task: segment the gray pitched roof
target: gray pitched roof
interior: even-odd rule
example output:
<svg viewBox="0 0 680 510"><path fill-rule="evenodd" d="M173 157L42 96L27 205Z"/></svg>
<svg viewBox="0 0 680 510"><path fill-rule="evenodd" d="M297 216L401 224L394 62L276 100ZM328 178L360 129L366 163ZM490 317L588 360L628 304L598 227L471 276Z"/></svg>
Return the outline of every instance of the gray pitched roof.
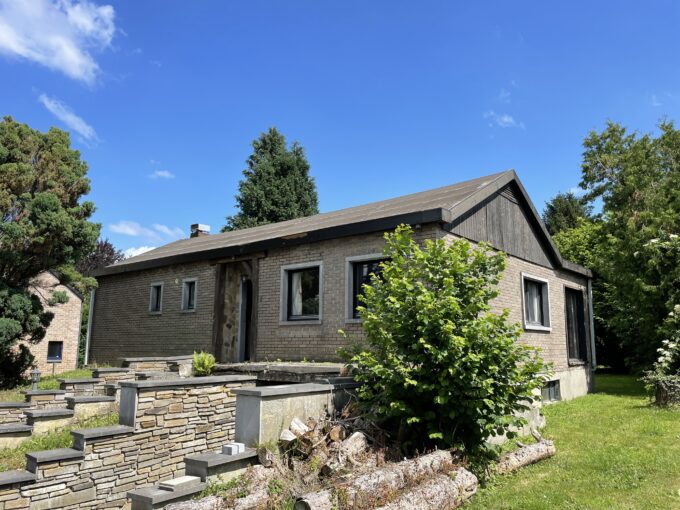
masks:
<svg viewBox="0 0 680 510"><path fill-rule="evenodd" d="M534 215L538 226L542 230L558 265L577 272L590 271L570 263L573 267L566 267L563 261L513 170L509 170L452 185L368 204L257 227L176 241L102 269L94 274L98 276L151 268L180 263L235 257L267 249L390 229L401 223L420 224L435 222L449 223L510 182L516 181Z"/></svg>

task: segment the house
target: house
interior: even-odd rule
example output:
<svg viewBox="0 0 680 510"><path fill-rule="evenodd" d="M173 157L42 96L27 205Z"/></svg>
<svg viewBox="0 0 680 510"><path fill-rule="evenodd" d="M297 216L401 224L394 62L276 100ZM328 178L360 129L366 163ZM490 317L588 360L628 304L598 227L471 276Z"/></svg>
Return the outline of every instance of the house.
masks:
<svg viewBox="0 0 680 510"><path fill-rule="evenodd" d="M73 370L77 368L81 326L81 318L83 299L82 295L70 286L62 284L58 276L51 271L44 271L32 280L30 286L31 292L39 298L45 310L52 312L54 316L46 332L46 336L39 342L35 344L26 344L35 358L34 363L43 376L60 373ZM49 304L55 293L63 293L66 297L65 302Z"/></svg>
<svg viewBox="0 0 680 510"><path fill-rule="evenodd" d="M403 223L413 225L416 240L465 238L475 242L485 241L508 254L507 267L494 306L496 310L510 309L510 319L523 325L522 342L541 347L544 358L555 366L554 380L545 387L544 399L570 398L589 391L595 359L589 270L562 258L514 171L506 171L434 190L294 220L208 236L199 225L194 225L190 239L180 240L100 270L89 333L89 362L115 364L124 356L175 356L202 350L213 352L221 362L292 360L332 361L346 341L337 333L341 328L357 339L363 335L355 310L357 293L381 256L384 233Z"/></svg>

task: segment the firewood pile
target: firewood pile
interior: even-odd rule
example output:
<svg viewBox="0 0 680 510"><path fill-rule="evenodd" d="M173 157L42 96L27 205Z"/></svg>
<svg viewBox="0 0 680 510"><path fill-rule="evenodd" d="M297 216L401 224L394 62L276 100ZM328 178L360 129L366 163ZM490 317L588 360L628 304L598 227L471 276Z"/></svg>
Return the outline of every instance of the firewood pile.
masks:
<svg viewBox="0 0 680 510"><path fill-rule="evenodd" d="M293 500L295 510L343 510L347 509L414 510L454 509L462 505L476 493L479 483L477 477L467 469L466 461L457 452L438 450L411 458L392 461L393 456L376 437L381 433L368 421L345 411L342 415L335 417L325 416L304 421L298 417L292 420L288 429L280 433L278 453L264 447L257 449L260 465L251 467L242 485L249 488L246 495L223 499L207 498L186 507L181 504L173 505L173 510L205 509L246 510L279 508L281 504L280 494L285 494L289 505ZM519 449L502 456L492 470L493 474L505 474L556 454L554 444L535 432L536 443L528 445L518 443Z"/></svg>

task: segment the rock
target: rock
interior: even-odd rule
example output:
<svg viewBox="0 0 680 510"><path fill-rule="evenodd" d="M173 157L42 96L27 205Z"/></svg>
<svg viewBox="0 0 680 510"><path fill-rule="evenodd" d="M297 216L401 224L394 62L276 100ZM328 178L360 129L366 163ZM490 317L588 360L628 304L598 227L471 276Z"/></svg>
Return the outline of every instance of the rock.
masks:
<svg viewBox="0 0 680 510"><path fill-rule="evenodd" d="M297 436L301 436L305 434L310 431L310 428L303 422L298 418L296 417L292 420L289 428L291 432Z"/></svg>
<svg viewBox="0 0 680 510"><path fill-rule="evenodd" d="M283 430L279 438L281 442L286 443L286 444L296 440L297 436L292 432L290 430L286 429L287 430Z"/></svg>
<svg viewBox="0 0 680 510"><path fill-rule="evenodd" d="M225 510L224 499L215 496L211 496L198 500L194 500L170 504L164 507L167 510Z"/></svg>

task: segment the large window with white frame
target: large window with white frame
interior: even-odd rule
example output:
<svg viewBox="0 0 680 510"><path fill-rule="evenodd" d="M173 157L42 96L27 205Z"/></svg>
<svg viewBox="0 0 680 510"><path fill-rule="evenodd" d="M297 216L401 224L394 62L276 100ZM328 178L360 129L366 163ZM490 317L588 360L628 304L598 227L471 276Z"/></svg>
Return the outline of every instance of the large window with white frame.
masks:
<svg viewBox="0 0 680 510"><path fill-rule="evenodd" d="M317 322L321 320L322 310L322 262L309 263L292 265L282 267L281 311L281 322L301 322L308 321Z"/></svg>
<svg viewBox="0 0 680 510"><path fill-rule="evenodd" d="M162 312L163 282L159 282L151 284L150 289L149 313L159 314Z"/></svg>
<svg viewBox="0 0 680 510"><path fill-rule="evenodd" d="M523 316L525 329L530 330L548 331L551 329L550 314L549 291L549 285L546 279L541 278L522 273Z"/></svg>
<svg viewBox="0 0 680 510"><path fill-rule="evenodd" d="M182 311L191 312L195 311L196 307L197 285L197 281L194 277L189 279L184 279L182 285L182 303L181 307Z"/></svg>
<svg viewBox="0 0 680 510"><path fill-rule="evenodd" d="M381 263L386 259L382 254L372 254L352 257L346 259L346 319L351 322L356 321L360 319L357 307L362 304L359 297L364 294L364 285L370 284L372 274L380 275L382 271Z"/></svg>

